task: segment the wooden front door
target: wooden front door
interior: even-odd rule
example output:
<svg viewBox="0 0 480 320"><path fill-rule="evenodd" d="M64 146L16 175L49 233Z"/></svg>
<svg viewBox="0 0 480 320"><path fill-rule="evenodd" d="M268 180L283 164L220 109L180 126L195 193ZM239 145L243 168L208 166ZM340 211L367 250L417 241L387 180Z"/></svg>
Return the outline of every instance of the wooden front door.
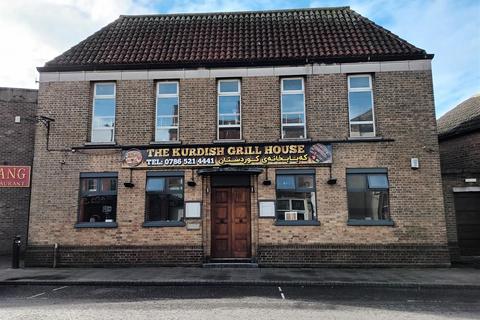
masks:
<svg viewBox="0 0 480 320"><path fill-rule="evenodd" d="M250 201L250 189L243 187L222 187L222 188L212 188L212 258L249 258L251 252Z"/></svg>

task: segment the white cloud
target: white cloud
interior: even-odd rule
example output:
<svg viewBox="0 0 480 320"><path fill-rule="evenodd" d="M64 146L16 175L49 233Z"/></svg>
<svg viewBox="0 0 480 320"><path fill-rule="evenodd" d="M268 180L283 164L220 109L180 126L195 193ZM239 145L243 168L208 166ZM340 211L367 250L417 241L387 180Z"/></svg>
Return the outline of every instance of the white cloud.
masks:
<svg viewBox="0 0 480 320"><path fill-rule="evenodd" d="M167 11L170 13L189 13L196 12L194 13L215 12L213 11L220 12L245 11L252 7L246 3L249 2L242 1L220 0L204 0L200 1L178 0L173 3L172 7Z"/></svg>
<svg viewBox="0 0 480 320"><path fill-rule="evenodd" d="M125 0L42 0L34 1L19 0L15 1L0 1L0 8L0 66L0 86L37 88L36 80L38 76L35 68L42 65L57 56L102 27L116 19L121 14L138 14L151 12L149 3L145 1L141 3Z"/></svg>
<svg viewBox="0 0 480 320"><path fill-rule="evenodd" d="M434 53L433 68L434 87L437 115L439 117L462 101L475 94L480 92L480 4L477 0L471 1L448 1L444 0L418 1L384 1L380 0L364 1L353 0L349 2L353 9L381 25L416 46L424 49L429 53Z"/></svg>
<svg viewBox="0 0 480 320"><path fill-rule="evenodd" d="M435 54L433 62L433 73L437 115L441 115L463 100L480 91L480 2L476 0L469 1L441 0L400 0L323 0L307 2L292 2L275 0L243 1L219 0L177 0L173 1L133 0L19 0L0 2L0 86L37 87L35 80L37 73L35 67L41 66L45 63L117 18L121 14L132 14L153 13L159 8L164 12L193 12L238 11L306 6L316 7L349 5L355 10L415 45Z"/></svg>

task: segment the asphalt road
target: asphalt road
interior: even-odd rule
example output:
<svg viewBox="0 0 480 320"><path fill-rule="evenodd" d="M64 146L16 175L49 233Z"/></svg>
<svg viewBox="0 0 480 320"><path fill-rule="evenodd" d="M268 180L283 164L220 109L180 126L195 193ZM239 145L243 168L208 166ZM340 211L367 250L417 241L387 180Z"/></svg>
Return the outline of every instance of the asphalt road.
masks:
<svg viewBox="0 0 480 320"><path fill-rule="evenodd" d="M446 290L432 289L373 288L361 287L250 287L246 286L232 287L161 287L155 286L129 287L71 286L0 286L0 319L103 319L126 319L130 320L143 319L207 319L211 320L220 319L323 319L369 319L480 319L480 290L464 289L450 289Z"/></svg>

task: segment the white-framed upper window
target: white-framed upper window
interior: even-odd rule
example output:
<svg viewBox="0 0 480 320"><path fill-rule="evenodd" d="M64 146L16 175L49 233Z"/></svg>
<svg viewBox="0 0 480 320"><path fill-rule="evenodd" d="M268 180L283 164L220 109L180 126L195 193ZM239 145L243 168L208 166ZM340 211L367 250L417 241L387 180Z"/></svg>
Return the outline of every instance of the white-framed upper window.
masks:
<svg viewBox="0 0 480 320"><path fill-rule="evenodd" d="M240 80L236 79L231 80L218 80L218 97L217 124L218 122L217 131L218 140L236 140L241 139L241 85Z"/></svg>
<svg viewBox="0 0 480 320"><path fill-rule="evenodd" d="M179 120L179 83L176 81L157 82L156 113L155 141L174 141L178 140Z"/></svg>
<svg viewBox="0 0 480 320"><path fill-rule="evenodd" d="M304 78L285 78L281 80L281 123L282 139L301 139L306 138L305 103L304 82Z"/></svg>
<svg viewBox="0 0 480 320"><path fill-rule="evenodd" d="M374 105L373 102L372 77L369 75L350 75L348 78L348 91L349 111L350 133L350 137L375 137Z"/></svg>
<svg viewBox="0 0 480 320"><path fill-rule="evenodd" d="M94 83L94 92L92 114L92 119L91 142L114 142L114 137L116 102L116 88L115 83L111 82Z"/></svg>

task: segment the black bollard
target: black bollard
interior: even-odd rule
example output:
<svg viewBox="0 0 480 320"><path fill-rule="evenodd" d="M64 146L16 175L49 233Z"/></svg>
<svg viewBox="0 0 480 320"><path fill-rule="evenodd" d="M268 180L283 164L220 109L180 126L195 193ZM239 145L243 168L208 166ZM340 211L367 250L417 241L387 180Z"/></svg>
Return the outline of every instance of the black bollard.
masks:
<svg viewBox="0 0 480 320"><path fill-rule="evenodd" d="M18 269L19 267L20 254L21 242L21 238L18 234L14 239L13 241L12 256L12 268L14 269Z"/></svg>

